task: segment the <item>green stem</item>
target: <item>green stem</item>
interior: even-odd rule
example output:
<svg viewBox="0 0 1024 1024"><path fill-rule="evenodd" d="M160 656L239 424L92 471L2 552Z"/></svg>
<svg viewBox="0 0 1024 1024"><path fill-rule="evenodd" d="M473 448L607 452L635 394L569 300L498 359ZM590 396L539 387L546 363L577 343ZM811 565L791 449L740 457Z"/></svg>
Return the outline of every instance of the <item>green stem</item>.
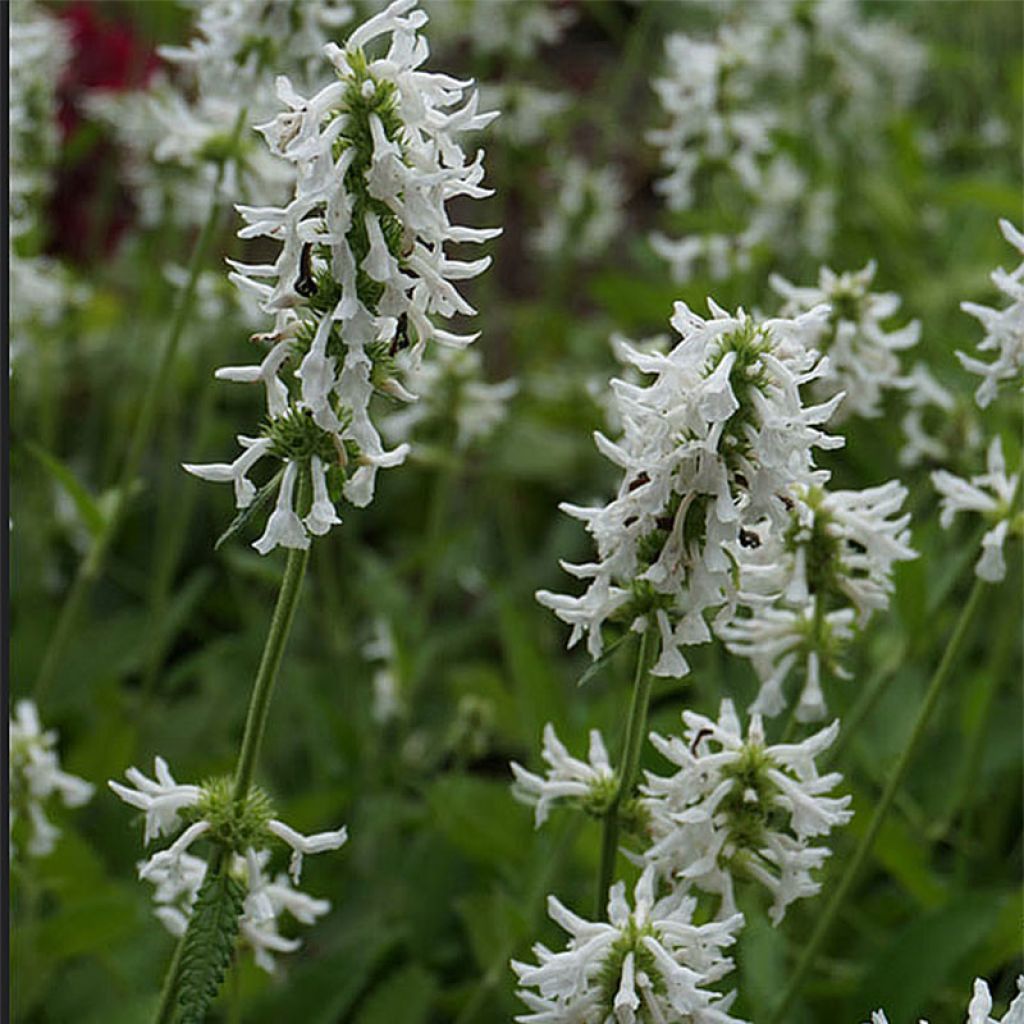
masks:
<svg viewBox="0 0 1024 1024"><path fill-rule="evenodd" d="M648 658L649 637L646 629L640 639L621 764L619 788L604 817L596 906L597 920L603 920L606 913L607 895L613 879L618 843L619 813L622 802L630 797L637 772L645 733L651 686Z"/></svg>
<svg viewBox="0 0 1024 1024"><path fill-rule="evenodd" d="M192 251L187 282L179 295L173 318L161 349L156 367L150 377L115 488L115 502L106 521L94 539L89 553L80 564L71 588L65 600L34 685L34 699L40 704L51 686L68 640L78 619L80 610L103 568L110 546L124 519L129 501L129 491L134 481L152 430L167 372L174 359L192 309L194 293L212 241L217 232L223 208L216 198L225 171L222 163L215 182L209 214ZM242 127L240 119L236 132Z"/></svg>
<svg viewBox="0 0 1024 1024"><path fill-rule="evenodd" d="M309 557L309 548L301 549L290 549L280 590L252 692L234 779L233 795L237 804L243 802L249 793L262 740L278 671L294 617ZM305 506L310 485L308 472L301 475L297 506L300 510Z"/></svg>
<svg viewBox="0 0 1024 1024"><path fill-rule="evenodd" d="M161 993L160 1000L154 1020L155 1024L172 1024L177 1007L177 986L184 945L184 934L177 942L172 959L167 971Z"/></svg>
<svg viewBox="0 0 1024 1024"><path fill-rule="evenodd" d="M798 962L794 973L768 1024L778 1024L785 1019L789 1008L822 945L875 841L924 733L939 696L960 651L985 587L985 582L976 577L969 597L927 690L911 732L887 782L870 823L847 866L824 911L820 916Z"/></svg>

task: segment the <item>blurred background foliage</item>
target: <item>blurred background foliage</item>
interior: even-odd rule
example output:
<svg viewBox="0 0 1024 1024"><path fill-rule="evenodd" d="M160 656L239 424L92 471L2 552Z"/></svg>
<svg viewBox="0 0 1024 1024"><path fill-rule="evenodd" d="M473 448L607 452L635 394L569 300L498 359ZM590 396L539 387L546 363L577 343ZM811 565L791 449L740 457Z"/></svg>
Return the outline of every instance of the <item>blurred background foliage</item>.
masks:
<svg viewBox="0 0 1024 1024"><path fill-rule="evenodd" d="M450 424L425 437L406 467L382 475L372 508L343 510L345 525L318 542L276 695L259 775L287 821L309 832L347 822L349 846L307 865L306 886L334 907L270 979L243 953L211 1019L394 1024L507 1021L518 1010L507 960L559 935L544 916L545 893L589 913L598 855L598 824L561 811L542 832L509 794L509 759L536 767L542 724L552 720L573 751L595 725L617 744L633 661L628 643L580 687L588 656L564 649L566 629L532 600L537 588L566 588L557 559L587 560L588 538L556 505L605 498L616 481L589 436L605 424L599 389L618 370L608 340L616 329L637 338L665 331L673 300L776 310L768 273L811 284L820 263L797 244L756 255L744 273L673 283L647 238L667 217L652 185L662 172L644 134L662 118L648 79L660 68L668 31L710 31L726 11L717 4L580 2L555 5L569 22L556 41L527 53L485 52L454 30L434 41L432 66L490 83L528 82L569 102L527 143L496 130L484 141L494 198L468 214L476 224L503 224L491 271L471 285L488 379L521 381L508 417L486 441L458 451ZM140 832L101 782L162 753L185 780L223 773L231 765L284 557L260 558L238 537L214 553L213 543L233 515L228 493L186 476L178 464L216 459L257 422L262 396L212 381L214 367L240 360L250 328L215 292L191 324L160 390L158 425L141 466L131 511L40 711L60 732L64 767L101 785L86 809L57 812L63 837L50 857L13 863L13 1004L19 1022L138 1022L151 1013L173 942L152 917L149 888L135 879ZM891 1022L959 1020L972 977L987 976L1005 1006L1021 961L1021 568L1015 553L1006 582L989 593L911 776L791 1021L859 1022L884 1004ZM141 229L115 139L85 114L63 141L56 183L37 243L89 286L88 299L48 330L34 333L11 379L11 699L30 693L65 593L110 494L174 299L163 267L188 263L192 235L170 225ZM878 259L877 287L897 291L924 329L916 354L958 395L975 387L952 355L981 336L958 302L995 300L987 273L1014 260L995 226L1000 215L1021 222L1022 11L1018 2L893 2L863 4L866 18L888 19L927 46L928 66L913 106L883 125L887 158L836 177L836 229L825 262L842 271ZM829 706L847 722L835 758L858 814L836 840L824 887L860 834L970 585L976 538L967 527L941 532L927 468L899 466L897 424L904 399L890 392L883 418L849 423L847 447L827 459L839 485L865 486L899 476L910 486L917 561L899 567L894 605L856 644L850 681L831 681ZM90 18L95 39L74 58L63 98L73 105L121 60L114 89L139 88L159 44L187 39L190 9L164 0L47 5L60 17ZM572 232L555 252L539 252L530 237L547 220L567 153L616 168L626 197L618 230L593 252L576 251ZM776 931L753 897L737 956L738 1014L755 1021L776 999L820 904L803 900ZM672 730L684 705L711 712L725 693L745 704L757 691L751 669L714 644L696 650L690 677L654 688L652 728ZM1013 395L986 412L986 432L1002 429L1010 466L1020 461L1019 414ZM233 216L225 220L208 264L217 282L224 257L241 253ZM387 663L365 653L383 628L394 645ZM373 679L390 671L396 701L389 712ZM994 142L980 128L993 117L1006 129ZM957 471L981 471L966 451Z"/></svg>

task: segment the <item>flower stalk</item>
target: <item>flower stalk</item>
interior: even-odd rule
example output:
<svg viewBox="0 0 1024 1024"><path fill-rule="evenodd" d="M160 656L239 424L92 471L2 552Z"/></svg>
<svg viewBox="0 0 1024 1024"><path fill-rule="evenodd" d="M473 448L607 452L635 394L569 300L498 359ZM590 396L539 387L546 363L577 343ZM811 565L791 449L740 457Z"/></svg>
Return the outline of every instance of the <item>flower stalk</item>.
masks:
<svg viewBox="0 0 1024 1024"><path fill-rule="evenodd" d="M624 747L622 755L619 786L604 815L601 851L596 900L596 915L599 920L604 914L608 899L608 893L613 880L618 842L620 812L624 801L630 798L637 773L643 740L645 736L652 678L650 670L648 631L644 630L640 635L630 708L626 726Z"/></svg>
<svg viewBox="0 0 1024 1024"><path fill-rule="evenodd" d="M797 964L795 971L768 1024L781 1024L801 986L867 858L916 752L941 692L960 652L983 593L986 582L976 577L970 594L937 668L932 677L910 734L886 784L867 829L846 866L843 876L832 892L831 899L821 914Z"/></svg>

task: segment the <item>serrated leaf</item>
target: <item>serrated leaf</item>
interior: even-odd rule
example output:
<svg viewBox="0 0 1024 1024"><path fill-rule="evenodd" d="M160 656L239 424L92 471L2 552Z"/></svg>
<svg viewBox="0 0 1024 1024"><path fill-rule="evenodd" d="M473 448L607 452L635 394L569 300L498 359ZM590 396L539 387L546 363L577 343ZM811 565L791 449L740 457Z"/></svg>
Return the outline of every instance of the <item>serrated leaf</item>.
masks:
<svg viewBox="0 0 1024 1024"><path fill-rule="evenodd" d="M30 441L25 443L27 449L65 491L72 500L78 514L89 533L94 538L99 535L106 525L106 517L99 501L90 494L88 490L68 466L36 444Z"/></svg>
<svg viewBox="0 0 1024 1024"><path fill-rule="evenodd" d="M224 532L220 535L214 546L214 550L218 550L223 544L241 530L257 512L263 508L274 494L284 472L283 467L265 484L260 489L250 505L240 510Z"/></svg>
<svg viewBox="0 0 1024 1024"><path fill-rule="evenodd" d="M200 888L184 939L178 986L181 1024L202 1024L206 1011L218 992L234 951L245 894L244 885L225 871L210 870Z"/></svg>
<svg viewBox="0 0 1024 1024"><path fill-rule="evenodd" d="M581 674L576 683L577 687L582 687L599 673L605 667L619 647L634 634L628 631L605 647L601 655Z"/></svg>

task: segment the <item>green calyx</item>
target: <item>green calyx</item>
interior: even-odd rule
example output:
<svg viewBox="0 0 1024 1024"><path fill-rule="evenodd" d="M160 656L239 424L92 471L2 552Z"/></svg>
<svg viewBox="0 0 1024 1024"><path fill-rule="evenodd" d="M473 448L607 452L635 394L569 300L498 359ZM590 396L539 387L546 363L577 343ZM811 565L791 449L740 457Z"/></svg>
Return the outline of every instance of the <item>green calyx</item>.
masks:
<svg viewBox="0 0 1024 1024"><path fill-rule="evenodd" d="M610 810L619 794L620 782L617 772L611 776L604 778L592 783L586 795L580 799L579 805L584 812L596 818L603 818Z"/></svg>
<svg viewBox="0 0 1024 1024"><path fill-rule="evenodd" d="M766 831L780 830L785 825L785 814L773 803L779 787L767 776L774 763L759 744L748 743L742 748L738 758L722 770L723 777L733 780L731 788L719 805L719 812L725 815L730 836L740 850L757 851L763 844L763 838Z"/></svg>
<svg viewBox="0 0 1024 1024"><path fill-rule="evenodd" d="M261 848L265 843L268 835L267 827L274 814L273 806L263 790L255 786L251 787L244 802L238 804L233 795L233 779L226 775L203 783L201 799L188 811L188 817L193 820L206 820L211 827L205 837L233 852L243 854L248 848Z"/></svg>
<svg viewBox="0 0 1024 1024"><path fill-rule="evenodd" d="M329 465L342 461L334 435L318 426L308 410L290 407L284 415L266 420L260 434L273 442L271 453L281 459L300 462L308 461L314 455ZM346 461L359 457L358 449L353 445L354 451L348 452L351 442L345 441ZM335 409L344 426L347 418L343 409Z"/></svg>
<svg viewBox="0 0 1024 1024"><path fill-rule="evenodd" d="M622 933L610 949L597 977L600 993L600 1005L611 1013L616 995L620 987L623 966L627 956L632 952L634 976L642 972L646 975L652 988L656 993L664 991L664 981L658 969L654 955L642 942L645 937L657 938L657 932L648 924L639 927L631 916ZM642 1010L637 1019L643 1022L646 1018Z"/></svg>
<svg viewBox="0 0 1024 1024"><path fill-rule="evenodd" d="M772 381L764 362L763 356L772 350L773 342L770 332L747 317L740 328L719 337L705 367L705 376L710 376L730 352L736 355L729 377L730 385L739 407L724 424L719 445L720 452L730 470L734 472L738 470L740 460L748 457L750 452L749 428L757 428L757 413L753 398L754 391L766 392Z"/></svg>
<svg viewBox="0 0 1024 1024"><path fill-rule="evenodd" d="M842 599L841 577L850 574L843 562L842 540L831 532L829 528L831 517L823 505L825 493L821 488L813 487L808 489L803 497L804 504L813 512L810 525L802 524L794 513L784 536L787 551L794 552L799 548L804 549L808 592L824 602L831 598Z"/></svg>

